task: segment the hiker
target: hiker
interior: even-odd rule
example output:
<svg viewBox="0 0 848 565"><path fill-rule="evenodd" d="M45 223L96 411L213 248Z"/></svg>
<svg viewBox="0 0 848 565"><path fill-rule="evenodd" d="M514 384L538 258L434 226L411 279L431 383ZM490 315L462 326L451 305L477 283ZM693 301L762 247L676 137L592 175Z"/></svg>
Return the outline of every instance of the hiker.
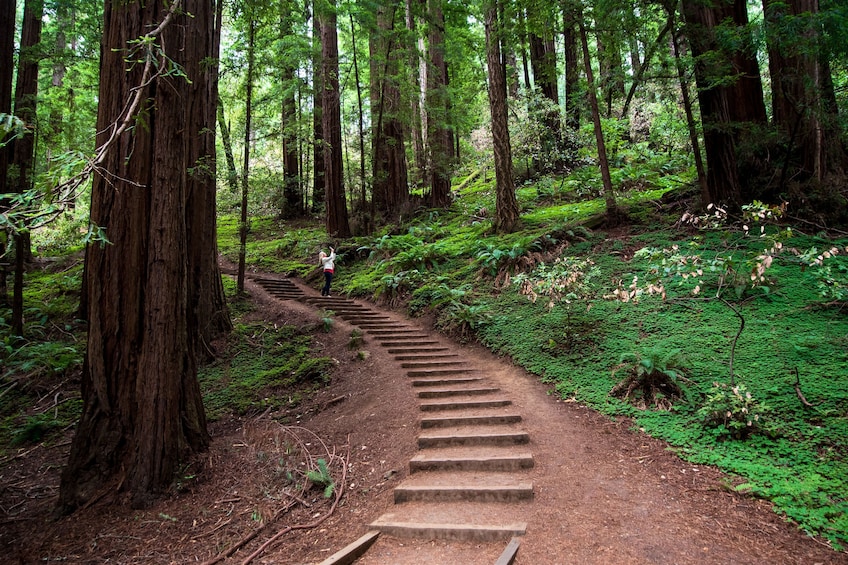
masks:
<svg viewBox="0 0 848 565"><path fill-rule="evenodd" d="M322 250L319 254L319 261L323 268L325 282L321 292L321 296L330 296L330 286L332 281L334 270L334 261L336 257L333 247L329 247L331 253L328 255Z"/></svg>

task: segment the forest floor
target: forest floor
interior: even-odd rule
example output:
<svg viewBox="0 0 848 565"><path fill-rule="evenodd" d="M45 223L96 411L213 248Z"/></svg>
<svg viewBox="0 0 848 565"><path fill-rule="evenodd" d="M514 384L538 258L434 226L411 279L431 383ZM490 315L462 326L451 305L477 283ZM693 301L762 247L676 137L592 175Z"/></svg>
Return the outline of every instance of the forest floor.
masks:
<svg viewBox="0 0 848 565"><path fill-rule="evenodd" d="M384 350L366 339L367 359L361 360L347 346L352 326L338 319L330 332L314 334L322 353L339 361L329 385L290 413L220 420L210 425L213 441L210 450L187 467L178 488L150 509L133 510L109 491L74 515L57 519L53 515L61 472L71 440L28 448L0 463L0 554L4 563L318 563L366 532L368 524L393 507L392 489L408 474L408 460L415 454L419 414L412 386L398 376L397 364ZM848 563L848 554L834 552L823 541L811 538L773 512L770 504L733 491L739 480L709 467L692 465L676 457L665 444L633 429L629 419L612 420L576 403L561 400L536 378L480 347L453 343L452 347L507 390L522 415L536 464L528 473L535 492L516 564L608 563L613 564ZM283 495L274 485L282 481L261 464L257 446L277 436L283 417L302 448L326 453L346 470L337 505L314 489L298 497ZM389 547L379 540L360 563L493 564L506 544L396 540ZM248 289L258 308L250 316L278 324L315 325L318 310L299 301L279 301L248 280ZM422 320L410 321L447 343ZM239 541L244 547L229 557L225 551Z"/></svg>

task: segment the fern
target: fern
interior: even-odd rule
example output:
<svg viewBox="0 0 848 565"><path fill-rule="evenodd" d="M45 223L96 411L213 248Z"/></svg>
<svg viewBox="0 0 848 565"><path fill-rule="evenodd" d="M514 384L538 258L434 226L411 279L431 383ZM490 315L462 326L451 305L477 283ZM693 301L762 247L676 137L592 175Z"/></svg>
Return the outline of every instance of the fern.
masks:
<svg viewBox="0 0 848 565"><path fill-rule="evenodd" d="M306 477L311 483L325 487L323 492L325 498L330 498L333 494L335 487L334 482L329 472L328 466L325 460L320 457L317 461L318 469L314 469L307 472Z"/></svg>

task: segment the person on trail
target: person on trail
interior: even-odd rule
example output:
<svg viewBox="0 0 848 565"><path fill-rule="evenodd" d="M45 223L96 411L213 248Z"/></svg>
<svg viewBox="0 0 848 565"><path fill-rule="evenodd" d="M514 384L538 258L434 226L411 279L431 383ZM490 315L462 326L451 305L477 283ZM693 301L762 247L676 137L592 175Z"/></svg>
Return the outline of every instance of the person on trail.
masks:
<svg viewBox="0 0 848 565"><path fill-rule="evenodd" d="M336 256L333 247L330 247L330 254L328 255L322 250L319 255L319 261L323 268L325 282L321 292L321 296L330 296L330 288L334 271L334 263Z"/></svg>

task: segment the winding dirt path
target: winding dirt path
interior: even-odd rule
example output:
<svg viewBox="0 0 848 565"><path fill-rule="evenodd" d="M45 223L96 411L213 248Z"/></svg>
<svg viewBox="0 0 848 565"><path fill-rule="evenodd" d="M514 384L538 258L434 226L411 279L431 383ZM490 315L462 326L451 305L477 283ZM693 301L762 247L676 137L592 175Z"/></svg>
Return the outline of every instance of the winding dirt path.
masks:
<svg viewBox="0 0 848 565"><path fill-rule="evenodd" d="M295 289L290 296L268 281L262 285L279 299L306 307L338 310L343 332L358 326L366 332L365 345L381 369L370 376L377 381L363 386L369 407L361 413L352 402L337 408L345 426L358 431L364 426L384 431L388 442L408 442L400 451L384 493L357 511L358 519L346 524L350 543L372 528L385 531L356 563L377 565L479 563L504 562L503 551L513 533L501 536L453 535L440 530L439 524L523 524L516 564L619 563L719 564L736 563L848 563L848 555L837 553L807 537L773 513L768 503L743 496L725 487L728 478L713 468L689 464L669 453L665 444L631 429L631 422L610 420L576 403L564 402L531 375L482 348L455 343L419 323L361 301L326 299L296 280L279 283ZM520 420L496 426L502 432L526 431L527 438L503 449L531 453L532 463L505 473L456 467L438 479L419 479L409 465L435 449L420 438L432 435L424 426L431 413L422 409L424 389L495 388L477 398L509 398L506 407L462 410L464 416L519 414ZM415 349L429 354L451 356L430 360L471 369L457 373L461 378L480 377L480 381L413 383L410 365ZM476 485L484 490L501 486L532 485L532 496L468 497L447 493L410 500L409 496L397 494L419 485L430 489L435 481L442 487ZM501 447L434 447L447 453L475 451L485 457ZM431 530L382 526L389 523L430 523ZM449 428L460 435L476 434L481 428L467 425ZM307 552L299 562L319 562L328 555ZM433 381L446 375L433 373L426 376ZM372 436L369 445L379 449Z"/></svg>

